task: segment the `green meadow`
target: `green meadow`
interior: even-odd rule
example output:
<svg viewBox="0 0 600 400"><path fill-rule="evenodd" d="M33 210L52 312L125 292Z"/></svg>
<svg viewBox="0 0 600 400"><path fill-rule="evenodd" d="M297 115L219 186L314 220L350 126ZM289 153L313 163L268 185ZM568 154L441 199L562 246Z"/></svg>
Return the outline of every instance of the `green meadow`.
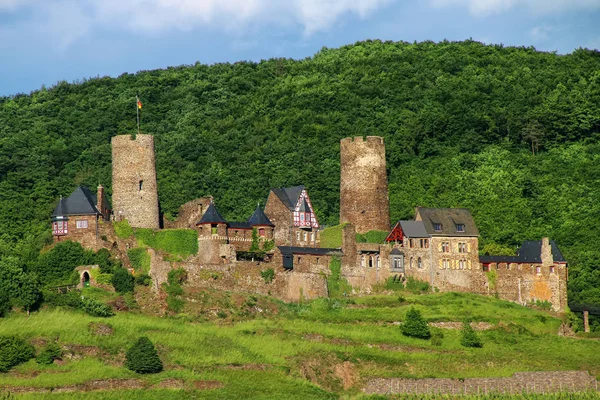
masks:
<svg viewBox="0 0 600 400"><path fill-rule="evenodd" d="M273 299L220 292L220 301L210 302L217 294L203 292L190 295L182 313L175 316L146 315L138 311L120 312L109 318L92 317L77 311L58 308L44 309L29 315L14 313L0 321L0 335L16 335L31 341L39 352L44 342L56 340L66 349L61 362L46 366L31 360L0 376L0 388L14 392L15 398L120 398L179 399L192 398L215 399L333 399L337 398L376 399L381 397L364 395L361 390L368 379L376 377L444 377L455 378L508 376L521 371L586 370L596 377L600 376L600 341L584 337L560 337L556 334L562 321L559 315L546 311L527 308L490 297L452 293L416 294L401 292L344 299L321 299L304 303L286 304ZM148 336L156 346L165 367L163 372L150 375L139 375L123 367L124 352L141 336ZM402 336L399 327L410 307L418 308L429 323L436 340L425 340ZM439 328L431 324L442 322L460 322L465 319L485 323L487 330L477 331L484 344L482 348L465 348L460 345L461 330ZM85 385L93 381L134 379L145 388L60 393L61 388ZM222 311L213 317L194 306L200 297L205 300L204 308ZM100 335L93 328L103 323L111 328L110 334ZM556 396L550 398L596 398L591 394ZM164 388L164 382L177 382L177 388Z"/></svg>

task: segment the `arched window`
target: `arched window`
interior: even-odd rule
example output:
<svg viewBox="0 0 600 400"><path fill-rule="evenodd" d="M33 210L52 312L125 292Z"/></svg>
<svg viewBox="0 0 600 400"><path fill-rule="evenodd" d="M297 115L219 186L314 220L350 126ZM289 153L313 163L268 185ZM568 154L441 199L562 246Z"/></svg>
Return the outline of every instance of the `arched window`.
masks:
<svg viewBox="0 0 600 400"><path fill-rule="evenodd" d="M263 228L259 228L258 232L260 237L265 237L265 229Z"/></svg>
<svg viewBox="0 0 600 400"><path fill-rule="evenodd" d="M422 268L422 260L419 256L417 263L418 263L418 267L419 269Z"/></svg>
<svg viewBox="0 0 600 400"><path fill-rule="evenodd" d="M143 188L143 180L139 180L139 190L141 191Z"/></svg>

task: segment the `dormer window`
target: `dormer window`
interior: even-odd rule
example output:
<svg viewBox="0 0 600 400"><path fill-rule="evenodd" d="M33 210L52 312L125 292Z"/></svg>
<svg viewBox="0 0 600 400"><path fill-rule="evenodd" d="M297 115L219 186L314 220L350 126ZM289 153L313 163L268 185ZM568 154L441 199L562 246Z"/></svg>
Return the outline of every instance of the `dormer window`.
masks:
<svg viewBox="0 0 600 400"><path fill-rule="evenodd" d="M463 224L456 224L456 231L459 232L465 232L465 225Z"/></svg>
<svg viewBox="0 0 600 400"><path fill-rule="evenodd" d="M436 232L441 232L442 230L442 224L440 223L434 223L433 225L435 233Z"/></svg>

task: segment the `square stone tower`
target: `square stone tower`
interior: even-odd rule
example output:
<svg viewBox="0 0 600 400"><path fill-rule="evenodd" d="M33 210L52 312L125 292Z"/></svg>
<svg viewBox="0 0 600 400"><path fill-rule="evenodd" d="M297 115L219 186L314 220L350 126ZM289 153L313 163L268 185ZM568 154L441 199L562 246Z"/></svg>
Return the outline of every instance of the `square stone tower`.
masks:
<svg viewBox="0 0 600 400"><path fill-rule="evenodd" d="M357 233L365 233L372 230L390 231L389 201L385 153L384 137L372 136L366 138L360 137L342 139L340 143L341 170L340 193L340 223L352 223L355 227Z"/></svg>
<svg viewBox="0 0 600 400"><path fill-rule="evenodd" d="M126 218L132 227L159 229L159 213L154 146L154 136L145 134L138 134L134 137L130 135L121 135L113 137L111 141L112 147L112 182L113 192L112 196L114 217L118 221Z"/></svg>

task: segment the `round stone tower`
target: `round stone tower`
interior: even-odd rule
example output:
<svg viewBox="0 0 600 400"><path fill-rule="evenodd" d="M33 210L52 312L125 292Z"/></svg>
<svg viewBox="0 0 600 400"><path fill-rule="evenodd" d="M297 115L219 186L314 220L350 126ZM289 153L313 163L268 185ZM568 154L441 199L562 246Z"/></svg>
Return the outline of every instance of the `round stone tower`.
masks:
<svg viewBox="0 0 600 400"><path fill-rule="evenodd" d="M131 135L112 136L112 186L113 190L112 197L114 217L118 221L126 218L132 227L159 229L159 212L154 149L154 136L145 134L137 134L134 140Z"/></svg>
<svg viewBox="0 0 600 400"><path fill-rule="evenodd" d="M355 227L357 233L365 233L372 230L388 231L390 227L388 186L386 171L385 146L383 138L376 136L367 136L367 138L359 137L342 139L340 143L341 169L340 198L340 223L352 223Z"/></svg>

